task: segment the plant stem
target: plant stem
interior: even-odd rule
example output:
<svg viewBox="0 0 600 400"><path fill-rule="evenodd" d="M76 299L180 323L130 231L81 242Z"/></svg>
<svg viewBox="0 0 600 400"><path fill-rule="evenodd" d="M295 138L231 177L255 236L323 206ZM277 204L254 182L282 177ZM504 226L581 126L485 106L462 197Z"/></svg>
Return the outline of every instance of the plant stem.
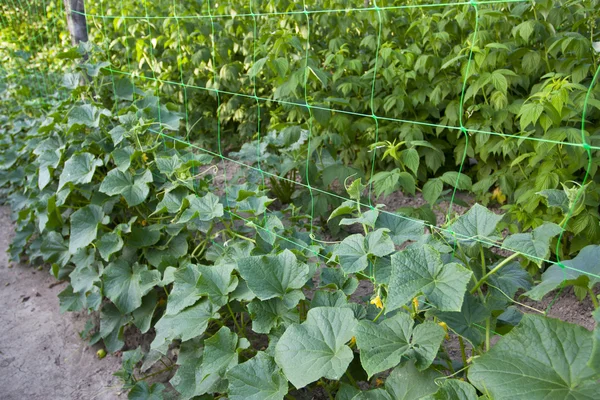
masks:
<svg viewBox="0 0 600 400"><path fill-rule="evenodd" d="M383 313L385 309L385 307L381 309L381 310L376 316L373 321L374 322L376 322L380 317Z"/></svg>
<svg viewBox="0 0 600 400"><path fill-rule="evenodd" d="M206 244L206 240L205 240L201 242L200 242L193 251L192 250L191 256L194 257L199 249L201 249L198 253L199 255L203 251Z"/></svg>
<svg viewBox="0 0 600 400"><path fill-rule="evenodd" d="M487 271L485 259L483 247L483 245L480 245L480 253L481 261L482 277L485 276L485 275Z"/></svg>
<svg viewBox="0 0 600 400"><path fill-rule="evenodd" d="M461 356L463 363L463 364L466 368L467 364L467 360L465 347L464 342L461 336L458 336L459 345L460 345Z"/></svg>
<svg viewBox="0 0 600 400"><path fill-rule="evenodd" d="M486 281L488 277L494 274L511 261L522 253L517 252L508 257L501 262L495 267L482 277L477 283L471 290L470 293L473 294L477 291L482 284Z"/></svg>
<svg viewBox="0 0 600 400"><path fill-rule="evenodd" d="M136 381L142 381L154 376L158 375L165 372L173 369L174 367L174 365L172 365L165 368L151 374L143 376L144 377L138 378L137 377Z"/></svg>
<svg viewBox="0 0 600 400"><path fill-rule="evenodd" d="M349 379L351 383L354 387L359 388L355 380L351 374L349 370L346 370L345 374L348 379Z"/></svg>
<svg viewBox="0 0 600 400"><path fill-rule="evenodd" d="M255 243L255 240L252 239L236 233L236 232L229 230L228 229L228 233L234 237L237 237L244 240L249 241L253 243Z"/></svg>
<svg viewBox="0 0 600 400"><path fill-rule="evenodd" d="M452 364L452 360L448 352L444 346L441 346L442 351L443 351L447 358L446 363L447 366L452 375L453 374L456 373Z"/></svg>
<svg viewBox="0 0 600 400"><path fill-rule="evenodd" d="M490 339L491 317L488 317L486 320L486 327L485 346L485 350L488 351L490 350Z"/></svg>
<svg viewBox="0 0 600 400"><path fill-rule="evenodd" d="M592 289L588 287L588 292L595 309L598 309L599 307L599 303L597 298L595 294Z"/></svg>
<svg viewBox="0 0 600 400"><path fill-rule="evenodd" d="M243 337L245 337L244 331L241 328L237 321L229 303L228 301L227 306L227 307L231 315L235 326L238 331L239 334Z"/></svg>

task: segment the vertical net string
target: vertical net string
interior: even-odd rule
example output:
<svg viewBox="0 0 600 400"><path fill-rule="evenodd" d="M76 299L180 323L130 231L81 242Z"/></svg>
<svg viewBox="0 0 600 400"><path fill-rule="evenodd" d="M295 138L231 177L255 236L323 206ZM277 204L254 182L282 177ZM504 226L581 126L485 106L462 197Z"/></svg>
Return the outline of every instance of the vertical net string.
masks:
<svg viewBox="0 0 600 400"><path fill-rule="evenodd" d="M375 123L375 134L374 143L377 143L379 139L379 125L378 118L375 112L375 108L374 103L376 83L378 69L380 46L381 48L382 25L383 25L382 21L381 10L377 5L376 0L373 0L373 8L376 12L378 17L378 26L377 45L375 53L375 61L373 69L373 78L371 84L370 104L371 116ZM371 208L373 208L373 204L372 201L373 195L372 191L373 183L372 179L375 172L376 148L374 147L372 151L371 168L369 180L370 178L368 193L368 201Z"/></svg>
<svg viewBox="0 0 600 400"><path fill-rule="evenodd" d="M307 186L309 191L311 208L310 209L310 222L309 233L311 240L311 244L314 244L314 206L315 202L314 200L313 189L310 182L310 161L312 156L311 145L311 141L313 126L313 115L308 98L309 57L310 45L310 35L311 31L310 26L310 17L305 0L303 0L304 16L305 14L307 25L307 34L304 71L304 96L305 106L309 114L308 121L308 133L305 172Z"/></svg>
<svg viewBox="0 0 600 400"><path fill-rule="evenodd" d="M257 94L257 88L256 77L259 71L255 71L252 78L253 96L255 100L257 111L256 115L257 121L257 164L260 172L262 185L261 191L266 189L265 175L261 165L261 112L260 101ZM250 12L252 16L253 24L253 45L252 66L256 66L257 44L257 16L253 10L253 6L254 0L250 0ZM263 217L263 226L266 226L267 218L267 211L265 211Z"/></svg>
<svg viewBox="0 0 600 400"><path fill-rule="evenodd" d="M228 199L228 189L227 168L222 149L221 124L220 111L221 113L221 105L220 92L218 89L220 85L218 82L218 74L216 60L216 35L215 24L211 8L211 1L207 0L207 10L211 24L211 55L213 74L213 86L217 87L218 90L212 91L216 94L217 102L216 116L217 120L217 136L218 154L223 168L224 196L225 204L230 220L234 220L231 217L232 214Z"/></svg>
<svg viewBox="0 0 600 400"><path fill-rule="evenodd" d="M147 0L143 0L144 8L145 15L148 27L148 38L150 42L150 59L149 66L152 72L152 76L155 80L156 78L155 68L154 64L157 64L158 60L154 57L154 53L152 41L152 26L149 17L147 5ZM160 96L160 84L157 80L155 83L155 91L157 98L157 109L160 131L163 131L161 115Z"/></svg>
<svg viewBox="0 0 600 400"><path fill-rule="evenodd" d="M453 189L446 216L446 224L451 220L453 206L461 174L466 160L469 141L469 132L464 123L464 101L467 83L469 76L471 65L473 61L473 52L476 41L479 28L479 13L478 4L475 0L471 0L470 5L475 9L475 26L469 52L469 56L465 70L465 75L463 81L459 106L459 121L461 134L463 134L465 139L465 145L461 160L457 177ZM453 250L453 255L455 254L457 241L454 239ZM455 236L455 232L450 232L454 238Z"/></svg>

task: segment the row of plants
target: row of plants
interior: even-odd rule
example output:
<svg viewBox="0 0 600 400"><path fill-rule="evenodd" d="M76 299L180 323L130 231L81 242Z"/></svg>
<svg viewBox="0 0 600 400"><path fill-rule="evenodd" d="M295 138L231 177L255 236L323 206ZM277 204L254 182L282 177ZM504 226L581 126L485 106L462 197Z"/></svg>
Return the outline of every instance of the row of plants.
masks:
<svg viewBox="0 0 600 400"><path fill-rule="evenodd" d="M320 242L320 228L302 208L275 202L269 180L241 168L242 181L227 174L229 164L187 143L180 129L184 118L180 110L133 83L125 85L102 63L93 63L98 54L92 45L62 53L61 58L80 60L63 79L64 96L25 100L18 84L5 85L0 93L0 187L15 220L17 233L10 249L13 261L26 254L30 261L51 264L51 274L70 283L59 295L61 311L86 311L100 314L98 326L89 325L90 343L102 342L108 352L124 351L120 375L131 399L161 399L164 385L150 384L142 371L159 362L177 371L170 382L181 398L279 399L299 397L301 390L320 390L337 399L471 399L558 398L595 399L600 386L600 333L547 317L540 309L523 315L515 296L521 293L535 300L569 284L599 307L593 289L600 271L600 245L587 245L572 259L548 266L537 283L522 266L530 262L542 266L562 229L549 221L531 231L501 235L502 216L478 204L439 228L369 205L367 186L361 178L344 180L346 199L327 218L356 233L343 235L341 242ZM154 336L150 350L124 349L124 331L134 329ZM179 348L176 365L168 365L167 353L171 347ZM271 140L285 147L287 135L283 131ZM449 348L458 341L459 357L451 358ZM361 280L371 289L365 294L356 293ZM509 257L498 254L498 247L508 250Z"/></svg>
<svg viewBox="0 0 600 400"><path fill-rule="evenodd" d="M419 7L430 2L422 1L374 3L348 4L335 1L305 1L276 0L265 2L121 2L105 1L86 4L92 40L107 50L112 70L145 78L163 100L177 104L186 112L186 136L197 145L216 151L215 131L228 138L226 152L258 138L262 142L269 132L301 128L306 138L291 151L267 144L270 151L285 161L269 166L269 171L279 176L306 175L312 186L342 194L340 183L349 175L362 174L372 181L374 194L385 196L399 189L410 196L420 190L428 203L414 215L434 221L432 210L452 187L473 193L479 202L503 207L510 216L502 225L514 233L541 226L544 222L565 223L566 210L577 210L567 222L560 256L574 255L588 243L600 242L598 204L600 197L596 174L598 160L599 85L593 86L587 99L586 126L582 132L581 123L587 93L598 65L600 7L597 0L536 1ZM340 204L330 196L317 194L316 215L326 219L330 210ZM243 161L257 166L265 157L254 152ZM592 145L590 168L586 151L580 144ZM303 9L341 11L303 14ZM306 190L300 188L296 204L306 198ZM219 108L219 128L213 114ZM574 183L582 181L589 171L584 187ZM455 171L460 169L466 175L457 178ZM291 197L284 192L280 198L289 201Z"/></svg>

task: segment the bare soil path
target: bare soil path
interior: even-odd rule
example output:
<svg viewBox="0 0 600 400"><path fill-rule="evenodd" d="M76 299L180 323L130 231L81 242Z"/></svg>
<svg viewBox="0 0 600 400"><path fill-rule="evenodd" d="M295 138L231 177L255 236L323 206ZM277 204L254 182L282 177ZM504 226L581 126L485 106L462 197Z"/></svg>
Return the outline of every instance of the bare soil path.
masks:
<svg viewBox="0 0 600 400"><path fill-rule="evenodd" d="M65 283L52 286L57 282L46 269L39 271L33 266L13 264L11 269L6 251L14 234L8 207L0 207L0 399L7 400L108 400L125 398L120 392L120 382L113 374L120 366L120 358L110 355L100 361L96 356L96 348L89 348L78 334L85 326L86 315L72 313L60 314L57 294L65 288Z"/></svg>

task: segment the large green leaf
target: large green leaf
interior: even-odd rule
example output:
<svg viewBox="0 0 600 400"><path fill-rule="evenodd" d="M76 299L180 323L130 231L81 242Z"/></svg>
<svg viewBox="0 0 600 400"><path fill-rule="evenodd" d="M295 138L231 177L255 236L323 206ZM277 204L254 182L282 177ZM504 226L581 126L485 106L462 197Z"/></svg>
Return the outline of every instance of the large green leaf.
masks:
<svg viewBox="0 0 600 400"><path fill-rule="evenodd" d="M154 270L149 271L147 266L136 263L132 265L123 260L119 260L110 263L104 271L103 276L104 288L106 296L115 304L122 313L129 313L141 306L142 302L142 297L150 291L161 279L160 271Z"/></svg>
<svg viewBox="0 0 600 400"><path fill-rule="evenodd" d="M227 378L229 382L228 394L230 400L282 400L288 391L288 383L283 374L272 358L264 352L260 351L251 359L230 369L227 374Z"/></svg>
<svg viewBox="0 0 600 400"><path fill-rule="evenodd" d="M252 322L252 330L257 333L269 334L272 329L282 325L287 326L293 323L299 323L299 315L296 308L288 309L281 299L276 298L264 301L255 299L248 305L248 309Z"/></svg>
<svg viewBox="0 0 600 400"><path fill-rule="evenodd" d="M162 393L165 388L163 384L157 383L150 385L144 381L138 381L133 387L130 391L128 395L128 400L163 400L163 396Z"/></svg>
<svg viewBox="0 0 600 400"><path fill-rule="evenodd" d="M238 279L235 275L231 275L236 265L229 263L222 263L211 266L200 265L198 268L201 275L200 276L197 282L197 289L199 294L208 296L210 301L217 306L224 306L228 300L228 294L234 291L238 284Z"/></svg>
<svg viewBox="0 0 600 400"><path fill-rule="evenodd" d="M109 303L103 305L101 310L99 335L104 341L107 351L114 352L121 349L124 344L123 337L123 327L131 321L131 316L122 314L113 304Z"/></svg>
<svg viewBox="0 0 600 400"><path fill-rule="evenodd" d="M185 223L194 218L197 218L202 221L208 221L223 216L223 205L219 203L219 199L216 195L209 193L202 197L198 197L196 194L188 195L186 198L189 204L188 208L184 210L177 222L180 223Z"/></svg>
<svg viewBox="0 0 600 400"><path fill-rule="evenodd" d="M424 294L429 302L441 311L460 311L467 284L471 278L472 272L456 263L443 264L439 252L429 245L423 245L416 247L410 247L391 256L392 269L388 291L388 297L386 306L388 311L401 307L420 293Z"/></svg>
<svg viewBox="0 0 600 400"><path fill-rule="evenodd" d="M100 123L100 119L101 115L109 116L111 115L109 111L105 109L101 109L94 106L90 104L85 104L80 106L76 106L69 112L68 117L68 123L70 126L76 124L84 125L91 128L95 128L99 127Z"/></svg>
<svg viewBox="0 0 600 400"><path fill-rule="evenodd" d="M179 268L174 272L174 278L173 287L169 295L166 310L166 314L176 314L185 308L194 304L202 297L202 295L196 286L200 276L200 272L197 266L193 264L189 264Z"/></svg>
<svg viewBox="0 0 600 400"><path fill-rule="evenodd" d="M536 400L557 399L590 400L597 399L600 387L598 380L600 375L587 365L592 349L592 333L582 327L537 315L525 314L520 324L498 342L490 351L475 359L468 373L469 379L479 390L496 400L521 399Z"/></svg>
<svg viewBox="0 0 600 400"><path fill-rule="evenodd" d="M70 220L71 227L69 245L69 252L73 254L79 249L88 245L96 239L98 226L102 221L104 217L104 213L101 207L91 204L90 204L72 213Z"/></svg>
<svg viewBox="0 0 600 400"><path fill-rule="evenodd" d="M155 310L158 304L157 298L158 300L157 291L151 290L148 294L143 297L141 306L132 312L133 322L142 334L148 332L151 327L152 318Z"/></svg>
<svg viewBox="0 0 600 400"><path fill-rule="evenodd" d="M81 311L85 307L86 301L84 292L74 292L73 287L69 284L63 291L58 294L59 302L59 310L61 314L70 311Z"/></svg>
<svg viewBox="0 0 600 400"><path fill-rule="evenodd" d="M145 200L148 195L149 191L148 183L152 183L153 179L151 171L147 170L143 173L134 177L127 171L123 172L117 169L112 169L107 175L101 184L99 190L104 193L110 196L117 195L122 195L125 199L128 205L132 207L140 204Z"/></svg>
<svg viewBox="0 0 600 400"><path fill-rule="evenodd" d="M68 245L60 233L53 231L45 235L43 239L40 251L45 261L51 263L55 263L62 267L63 267L69 262L71 255Z"/></svg>
<svg viewBox="0 0 600 400"><path fill-rule="evenodd" d="M542 279L539 284L524 294L534 300L539 301L548 293L564 284L571 284L587 288L591 288L600 281L600 246L595 245L591 245L582 249L576 257L571 260L562 261L564 268L558 264L554 264L547 269L542 275Z"/></svg>
<svg viewBox="0 0 600 400"><path fill-rule="evenodd" d="M226 327L221 327L214 335L204 341L205 345L201 365L196 374L196 395L208 393L223 392L226 388L226 383L223 379L227 371L238 363L237 345L238 341L238 336Z"/></svg>
<svg viewBox="0 0 600 400"><path fill-rule="evenodd" d="M74 255L71 261L75 265L75 269L69 275L74 292L87 292L91 290L94 284L100 280L100 271L98 269L98 264L94 264L95 258L95 251L93 248L89 249L82 248Z"/></svg>
<svg viewBox="0 0 600 400"><path fill-rule="evenodd" d="M124 243L119 233L114 232L110 232L105 234L97 241L96 245L101 256L105 261L108 261L111 255L117 252L122 248Z"/></svg>
<svg viewBox="0 0 600 400"><path fill-rule="evenodd" d="M385 382L385 388L376 389L365 391L361 391L353 386L342 383L341 387L336 396L336 400L415 400L430 399L428 396L434 394L439 389L435 381L443 376L432 368L421 372L416 369L411 360L396 368L390 373Z"/></svg>
<svg viewBox="0 0 600 400"><path fill-rule="evenodd" d="M446 234L451 238L453 238L461 244L470 247L475 245L480 242L477 240L495 240L498 238L495 234L497 225L504 216L498 215L489 210L485 207L476 203L468 212L461 216L447 228L449 232L453 232L457 235Z"/></svg>
<svg viewBox="0 0 600 400"><path fill-rule="evenodd" d="M364 270L369 264L368 255L379 257L383 257L391 253L395 250L394 244L388 234L386 229L378 229L378 230L368 233L366 237L361 234L356 234L346 237L337 247L333 253L333 255L338 257L339 262L341 266L346 273L355 273Z"/></svg>
<svg viewBox="0 0 600 400"><path fill-rule="evenodd" d="M566 215L570 208L570 202L566 192L563 190L553 189L541 190L538 194L546 198L546 200L548 207L555 207L561 209L562 213Z"/></svg>
<svg viewBox="0 0 600 400"><path fill-rule="evenodd" d="M153 213L158 213L166 211L170 213L175 213L180 210L183 203L184 199L189 193L188 189L182 186L179 186L174 189L166 192L165 193L161 201L157 204L156 209Z"/></svg>
<svg viewBox="0 0 600 400"><path fill-rule="evenodd" d="M536 228L531 232L514 234L507 237L503 243L503 247L520 253L527 258L541 266L542 262L550 256L550 240L562 232L562 228L554 223L544 223L544 224Z"/></svg>
<svg viewBox="0 0 600 400"><path fill-rule="evenodd" d="M477 347L484 341L485 325L484 320L490 316L490 311L482 305L479 299L467 293L465 296L460 312L443 312L436 310L429 312L447 324L449 328L459 335L464 337Z"/></svg>
<svg viewBox="0 0 600 400"><path fill-rule="evenodd" d="M76 184L85 184L91 182L93 176L95 171L96 167L103 165L102 161L95 158L91 153L79 153L74 155L66 161L62 172L59 178L59 182L58 191L66 184L70 182Z"/></svg>
<svg viewBox="0 0 600 400"><path fill-rule="evenodd" d="M278 298L282 299L288 308L295 306L300 299L304 298L301 289L310 277L308 265L304 264L297 260L295 255L290 250L285 250L281 253L274 256L260 256L246 257L239 260L237 265L241 275L247 283L250 290L261 300L266 300L274 298Z"/></svg>
<svg viewBox="0 0 600 400"><path fill-rule="evenodd" d="M177 155L174 155L170 157L160 157L156 159L156 165L160 172L170 178L178 169L182 163L180 159Z"/></svg>
<svg viewBox="0 0 600 400"><path fill-rule="evenodd" d="M388 233L394 244L401 245L408 240L415 241L419 239L424 234L425 226L422 221L411 219L399 214L381 213L378 218L375 225L376 228L382 228L389 229Z"/></svg>
<svg viewBox="0 0 600 400"><path fill-rule="evenodd" d="M407 313L399 313L398 314L377 324L367 320L360 321L355 329L357 346L361 350L360 355L362 365L369 377L375 374L386 370L399 364L403 356L416 359L416 365L419 370L424 370L431 365L444 338L445 332L442 327L432 322L427 322L415 326L413 321Z"/></svg>
<svg viewBox="0 0 600 400"><path fill-rule="evenodd" d="M323 377L329 379L338 380L343 375L353 358L353 352L346 344L352 337L356 321L353 313L350 309L323 307L319 307L309 310L306 321L300 325L291 325L280 338L275 349L275 360L284 372L288 380L297 388L301 388Z"/></svg>
<svg viewBox="0 0 600 400"><path fill-rule="evenodd" d="M219 318L219 314L216 313L217 309L208 299L204 299L195 305L187 308L175 315L165 315L155 324L156 336L151 345L151 349L158 349L166 351L165 345L169 345L171 341L178 339L182 341L186 341L202 335L206 329L210 319Z"/></svg>
<svg viewBox="0 0 600 400"><path fill-rule="evenodd" d="M118 170L124 172L128 170L131 164L132 158L135 152L134 148L131 146L124 146L126 147L121 147L114 150L111 155L116 165Z"/></svg>
<svg viewBox="0 0 600 400"><path fill-rule="evenodd" d="M429 394L435 393L438 388L435 383L435 379L441 377L440 373L434 370L430 369L421 372L417 370L411 360L403 365L396 368L392 371L386 380L385 386L386 390L390 395L392 400L417 400Z"/></svg>

